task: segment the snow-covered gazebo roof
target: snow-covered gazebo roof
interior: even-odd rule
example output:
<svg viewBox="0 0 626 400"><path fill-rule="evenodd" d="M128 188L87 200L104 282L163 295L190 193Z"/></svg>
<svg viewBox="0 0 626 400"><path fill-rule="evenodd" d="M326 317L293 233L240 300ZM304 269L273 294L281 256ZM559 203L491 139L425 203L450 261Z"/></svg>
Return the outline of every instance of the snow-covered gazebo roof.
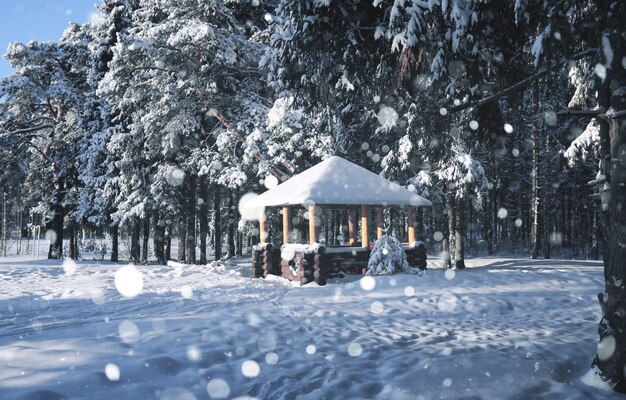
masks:
<svg viewBox="0 0 626 400"><path fill-rule="evenodd" d="M300 205L312 203L316 205L353 205L376 206L433 206L430 201L410 191L396 183L390 181L368 170L338 156L333 156L295 176L246 203L245 207L258 207Z"/></svg>

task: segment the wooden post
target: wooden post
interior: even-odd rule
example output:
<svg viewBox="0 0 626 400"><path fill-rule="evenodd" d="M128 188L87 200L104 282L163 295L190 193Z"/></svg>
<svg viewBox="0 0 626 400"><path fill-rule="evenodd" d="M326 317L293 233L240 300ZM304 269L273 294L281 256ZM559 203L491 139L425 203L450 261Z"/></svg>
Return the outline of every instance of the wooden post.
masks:
<svg viewBox="0 0 626 400"><path fill-rule="evenodd" d="M291 223L291 208L289 207L283 207L283 243L285 244L289 242L289 235L290 233L292 228Z"/></svg>
<svg viewBox="0 0 626 400"><path fill-rule="evenodd" d="M369 248L369 237L368 233L369 229L369 206L365 205L361 205L361 239L363 247Z"/></svg>
<svg viewBox="0 0 626 400"><path fill-rule="evenodd" d="M408 234L408 243L410 244L416 241L415 230L415 209L409 205L408 210L407 216Z"/></svg>
<svg viewBox="0 0 626 400"><path fill-rule="evenodd" d="M376 207L376 218L377 234L377 238L379 238L383 235L384 217L384 209L381 205L381 207Z"/></svg>
<svg viewBox="0 0 626 400"><path fill-rule="evenodd" d="M313 244L317 242L317 227L315 223L315 206L308 206L309 220L309 240L310 244Z"/></svg>
<svg viewBox="0 0 626 400"><path fill-rule="evenodd" d="M351 208L348 212L348 228L349 238L348 243L349 245L353 245L356 241L356 209Z"/></svg>
<svg viewBox="0 0 626 400"><path fill-rule="evenodd" d="M264 209L260 212L259 223L259 240L260 244L265 244L266 242L267 233L266 228L265 221L266 223L266 215Z"/></svg>

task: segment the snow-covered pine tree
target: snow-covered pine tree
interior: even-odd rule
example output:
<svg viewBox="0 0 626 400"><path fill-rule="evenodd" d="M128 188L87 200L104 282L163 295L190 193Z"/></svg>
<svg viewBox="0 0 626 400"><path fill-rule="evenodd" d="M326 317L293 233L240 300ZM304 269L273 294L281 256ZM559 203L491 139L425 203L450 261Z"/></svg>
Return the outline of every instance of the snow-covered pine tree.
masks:
<svg viewBox="0 0 626 400"><path fill-rule="evenodd" d="M202 184L218 184L232 188L241 186L246 180L246 163L241 163L239 146L246 136L244 120L257 95L258 79L254 57L259 46L246 37L247 32L235 18L227 4L186 1L172 5L147 0L140 2L137 10L132 13L133 31L121 36L115 48L109 71L100 84L99 92L107 101L120 109L119 117L127 120L128 129L119 131L112 137L110 146L119 157L120 178L117 219L121 221L133 217L146 217L155 206L162 220L173 222L183 209L185 214L180 222L179 234L190 239L187 246L179 247L183 259L194 262L195 209L196 185L188 183L197 175L209 177ZM148 197L155 202L151 205L146 204Z"/></svg>
<svg viewBox="0 0 626 400"><path fill-rule="evenodd" d="M108 104L96 94L100 82L109 70L109 63L113 57L113 49L117 44L118 36L124 36L132 25L131 14L138 5L137 0L105 0L98 6L100 13L95 15L89 23L84 26L89 36L90 59L88 77L88 90L93 98L85 107L89 111L86 117L85 135L80 153L81 168L79 178L82 184L79 189L76 216L78 221L102 229L108 229L112 241L111 261L118 261L119 255L118 239L119 235L118 222L110 218L115 211L115 199L119 195L117 157L109 148L111 135L124 128L123 121L120 117L120 107L117 103Z"/></svg>
<svg viewBox="0 0 626 400"><path fill-rule="evenodd" d="M623 234L626 226L622 204L626 198L626 169L623 162L625 129L626 101L626 33L623 28L623 22L626 18L626 9L621 1L604 0L597 2L573 2L555 3L546 20L538 25L543 34L538 36L533 47L533 52L537 58L546 57L562 63L578 54L590 58L595 76L595 93L597 108L593 110L576 109L560 112L562 116L593 117L597 119L600 148L600 169L598 175L599 181L604 181L601 194L603 215L607 227L604 246L605 295L599 295L603 316L599 326L600 342L598 353L593 363L599 370L600 376L620 392L626 392L626 379L623 372L626 364L626 318L624 318L623 305L626 301L626 290L622 283L625 279L623 261L626 257ZM574 141L573 148L581 148L580 144L591 131ZM579 106L585 103L579 95L576 101L570 101L570 106ZM584 84L578 94L584 96ZM545 51L551 48L559 51Z"/></svg>
<svg viewBox="0 0 626 400"><path fill-rule="evenodd" d="M447 195L448 213L452 214L454 223L450 225L450 241L454 243L450 250L451 256L454 252L454 267L460 269L465 268L464 257L465 218L464 211L471 192L475 194L473 207L481 208L483 192L487 187L487 179L481 163L472 157L462 145L457 145L452 150L452 156L450 160L443 160L435 173L446 187ZM454 237L451 236L454 230Z"/></svg>
<svg viewBox="0 0 626 400"><path fill-rule="evenodd" d="M51 243L48 256L54 258L63 258L64 218L69 216L71 257L77 257L75 243L73 210L75 206L78 183L79 165L77 158L83 136L85 110L84 105L88 103L86 90L87 82L87 70L84 66L88 63L89 53L84 31L79 25L73 24L65 32L59 43L47 42L12 43L7 51L6 56L17 71L0 82L0 94L10 106L2 126L6 140L17 145L14 155L19 154L29 165L28 175L25 181L25 185L36 185L38 193L43 187L44 197L32 200L41 200L39 209L47 214L46 226Z"/></svg>

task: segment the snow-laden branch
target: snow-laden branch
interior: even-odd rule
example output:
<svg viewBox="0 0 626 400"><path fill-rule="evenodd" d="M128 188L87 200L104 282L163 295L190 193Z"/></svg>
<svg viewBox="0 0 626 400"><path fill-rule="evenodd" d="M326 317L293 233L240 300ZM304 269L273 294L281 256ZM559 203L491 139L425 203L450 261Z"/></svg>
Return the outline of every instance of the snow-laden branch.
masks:
<svg viewBox="0 0 626 400"><path fill-rule="evenodd" d="M582 159L586 159L590 150L599 147L600 143L600 139L599 126L596 120L592 119L585 129L571 144L569 148L565 151L564 156L567 160L571 168L574 164L578 155L580 155Z"/></svg>

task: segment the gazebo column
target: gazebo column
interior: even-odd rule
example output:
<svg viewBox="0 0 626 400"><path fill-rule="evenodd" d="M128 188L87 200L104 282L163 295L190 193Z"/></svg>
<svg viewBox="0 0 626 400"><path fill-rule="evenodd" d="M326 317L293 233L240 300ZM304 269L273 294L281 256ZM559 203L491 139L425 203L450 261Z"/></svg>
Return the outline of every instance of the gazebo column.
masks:
<svg viewBox="0 0 626 400"><path fill-rule="evenodd" d="M283 243L285 244L289 242L289 235L292 229L291 208L289 207L283 207Z"/></svg>
<svg viewBox="0 0 626 400"><path fill-rule="evenodd" d="M415 223L415 208L410 206L409 205L407 212L407 216L408 236L408 243L410 244L416 241L415 228L416 230Z"/></svg>
<svg viewBox="0 0 626 400"><path fill-rule="evenodd" d="M309 240L310 244L313 244L317 242L317 227L315 223L315 206L308 206L309 220Z"/></svg>
<svg viewBox="0 0 626 400"><path fill-rule="evenodd" d="M380 207L376 207L376 220L377 234L377 238L381 238L383 236L384 216L383 211L384 213L384 209L381 205Z"/></svg>
<svg viewBox="0 0 626 400"><path fill-rule="evenodd" d="M260 244L264 244L266 243L266 239L268 236L266 229L266 216L264 208L260 213L259 220L259 238Z"/></svg>
<svg viewBox="0 0 626 400"><path fill-rule="evenodd" d="M369 248L369 237L368 233L369 229L369 206L365 205L361 205L361 239L363 247Z"/></svg>
<svg viewBox="0 0 626 400"><path fill-rule="evenodd" d="M349 245L353 245L356 241L356 209L352 208L350 208L348 212L348 230L349 238L348 243Z"/></svg>

